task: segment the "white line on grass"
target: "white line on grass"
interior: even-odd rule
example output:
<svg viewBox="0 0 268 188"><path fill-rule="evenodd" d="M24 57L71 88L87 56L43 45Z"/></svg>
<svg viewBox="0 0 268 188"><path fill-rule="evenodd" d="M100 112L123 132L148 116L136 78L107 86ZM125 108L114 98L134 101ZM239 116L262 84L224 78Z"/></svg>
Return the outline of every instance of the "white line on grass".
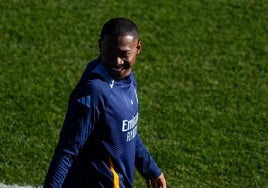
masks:
<svg viewBox="0 0 268 188"><path fill-rule="evenodd" d="M28 186L30 185L26 186L21 186L16 184L12 185L8 185L6 184L0 183L0 188L41 188L38 186Z"/></svg>

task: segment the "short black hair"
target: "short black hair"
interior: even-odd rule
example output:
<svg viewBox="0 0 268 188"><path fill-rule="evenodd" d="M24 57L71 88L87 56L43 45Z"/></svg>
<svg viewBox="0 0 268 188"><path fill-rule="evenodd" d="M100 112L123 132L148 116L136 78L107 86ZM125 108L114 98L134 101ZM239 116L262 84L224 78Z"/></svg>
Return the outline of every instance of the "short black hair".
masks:
<svg viewBox="0 0 268 188"><path fill-rule="evenodd" d="M112 18L104 24L101 31L100 38L102 39L106 36L104 35L120 36L124 36L128 35L138 38L138 30L136 24L130 20L126 18Z"/></svg>

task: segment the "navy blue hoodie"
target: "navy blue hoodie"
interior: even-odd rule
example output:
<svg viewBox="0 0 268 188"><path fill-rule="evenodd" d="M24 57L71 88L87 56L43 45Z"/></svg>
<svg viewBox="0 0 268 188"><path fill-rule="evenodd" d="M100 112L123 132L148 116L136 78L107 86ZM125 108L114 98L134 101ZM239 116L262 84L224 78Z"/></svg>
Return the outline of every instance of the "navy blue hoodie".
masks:
<svg viewBox="0 0 268 188"><path fill-rule="evenodd" d="M137 131L138 114L138 100L136 86L136 82L133 73L121 80L113 80L109 75L99 59L97 59L89 63L80 81L71 94L69 100L68 108L63 126L60 134L60 138L48 170L44 185L45 188L50 187L73 187L77 188L92 187L117 188L132 187L134 175L134 168L135 166L144 178L149 179L158 177L161 173L151 156L142 143Z"/></svg>

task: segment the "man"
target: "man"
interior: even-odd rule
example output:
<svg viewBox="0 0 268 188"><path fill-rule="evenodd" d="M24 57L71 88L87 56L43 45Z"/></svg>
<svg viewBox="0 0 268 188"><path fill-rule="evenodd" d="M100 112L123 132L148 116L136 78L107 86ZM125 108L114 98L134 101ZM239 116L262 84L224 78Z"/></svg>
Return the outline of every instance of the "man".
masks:
<svg viewBox="0 0 268 188"><path fill-rule="evenodd" d="M85 188L90 187L117 188L132 187L134 175L135 166L141 174L146 180L147 187L152 187L165 188L166 184L164 176L142 143L137 131L138 111L138 100L136 86L136 82L132 70L136 60L136 56L140 53L142 46L140 39L139 41L137 26L131 21L124 18L114 18L105 23L102 29L99 41L100 57L89 63L85 71L76 87L70 95L68 108L58 143L45 180L44 187L66 187Z"/></svg>

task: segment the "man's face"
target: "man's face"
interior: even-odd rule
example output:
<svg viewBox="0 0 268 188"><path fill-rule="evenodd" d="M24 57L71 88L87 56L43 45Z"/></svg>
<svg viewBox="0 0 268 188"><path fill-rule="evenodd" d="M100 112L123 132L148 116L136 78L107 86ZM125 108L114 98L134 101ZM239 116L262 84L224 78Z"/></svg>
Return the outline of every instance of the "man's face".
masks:
<svg viewBox="0 0 268 188"><path fill-rule="evenodd" d="M140 41L136 38L132 36L112 36L106 35L103 39L99 40L99 45L101 58L110 75L115 79L122 79L130 74L133 66L134 66L136 59L137 54L140 52L142 46Z"/></svg>

